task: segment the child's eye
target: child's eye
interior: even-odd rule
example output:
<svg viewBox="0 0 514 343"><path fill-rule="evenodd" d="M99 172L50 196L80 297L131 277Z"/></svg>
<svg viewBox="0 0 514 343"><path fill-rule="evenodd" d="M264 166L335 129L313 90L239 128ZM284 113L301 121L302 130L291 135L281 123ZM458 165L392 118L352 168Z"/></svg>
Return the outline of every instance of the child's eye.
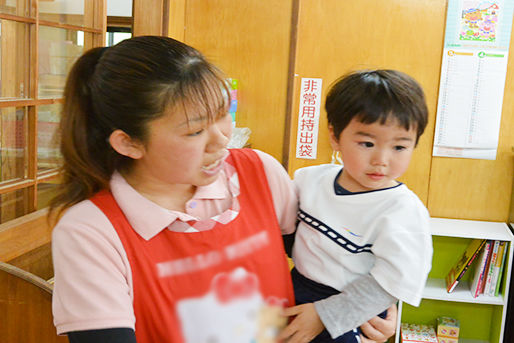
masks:
<svg viewBox="0 0 514 343"><path fill-rule="evenodd" d="M402 151L406 149L406 147L404 146L396 146L393 148L397 151Z"/></svg>
<svg viewBox="0 0 514 343"><path fill-rule="evenodd" d="M370 148L374 146L374 143L370 142L359 142L359 145L364 146L362 147Z"/></svg>

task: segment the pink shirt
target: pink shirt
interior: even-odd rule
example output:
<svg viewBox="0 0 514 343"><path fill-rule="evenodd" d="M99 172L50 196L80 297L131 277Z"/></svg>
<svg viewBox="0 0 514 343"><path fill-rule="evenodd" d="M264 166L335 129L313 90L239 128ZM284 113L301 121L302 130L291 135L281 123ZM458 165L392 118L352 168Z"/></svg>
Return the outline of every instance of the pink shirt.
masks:
<svg viewBox="0 0 514 343"><path fill-rule="evenodd" d="M55 269L55 285L53 297L53 307L54 321L58 333L82 330L121 327L134 328L135 319L132 306L133 294L131 269L121 242L110 222L100 210L89 200L85 200L68 209L53 231L52 246ZM147 241L164 229L170 229L176 231L192 231L191 227L183 227L177 224L181 221L210 218L226 210L230 206L231 202L227 176L222 172L217 180L210 185L198 188L193 198L186 203L186 212L171 211L163 208L142 196L129 185L120 174L115 173L110 182L111 190L115 199L136 232ZM293 232L296 218L297 199L292 182L282 166L272 156L256 150L262 161L272 195L274 206L278 221L284 234Z"/></svg>

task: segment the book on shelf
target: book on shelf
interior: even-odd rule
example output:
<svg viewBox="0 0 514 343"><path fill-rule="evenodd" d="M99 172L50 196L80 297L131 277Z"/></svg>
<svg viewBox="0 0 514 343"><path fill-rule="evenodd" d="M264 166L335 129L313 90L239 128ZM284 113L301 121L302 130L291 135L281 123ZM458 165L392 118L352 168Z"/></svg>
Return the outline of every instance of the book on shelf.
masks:
<svg viewBox="0 0 514 343"><path fill-rule="evenodd" d="M489 258L490 253L492 244L492 241L488 240L481 250L478 258L476 264L475 262L475 267L472 279L470 283L470 287L471 295L475 298L479 296L483 284L484 276L487 266L487 262Z"/></svg>
<svg viewBox="0 0 514 343"><path fill-rule="evenodd" d="M505 241L501 241L500 246L498 258L499 263L496 265L498 265L497 272L494 276L495 276L493 280L494 286L492 293L493 296L498 296L502 278L504 263L505 265L505 258L507 254L507 244Z"/></svg>
<svg viewBox="0 0 514 343"><path fill-rule="evenodd" d="M494 275L494 271L497 261L499 246L500 241L496 240L494 241L493 242L493 246L491 251L491 255L489 259L487 271L485 281L484 287L483 294L488 296L491 295L492 280L493 280Z"/></svg>
<svg viewBox="0 0 514 343"><path fill-rule="evenodd" d="M450 270L446 277L446 282L447 292L450 293L453 291L472 263L479 253L482 247L485 245L486 241L485 239L472 239L470 243L462 255L456 263Z"/></svg>

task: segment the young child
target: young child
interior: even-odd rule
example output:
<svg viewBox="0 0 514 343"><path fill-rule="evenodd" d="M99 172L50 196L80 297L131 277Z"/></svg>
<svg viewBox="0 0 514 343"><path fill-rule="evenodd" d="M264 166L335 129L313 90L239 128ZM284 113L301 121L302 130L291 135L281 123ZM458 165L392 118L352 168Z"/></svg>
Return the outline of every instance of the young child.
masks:
<svg viewBox="0 0 514 343"><path fill-rule="evenodd" d="M343 165L328 164L303 168L296 171L294 179L299 195L299 219L293 251L294 268L292 273L296 304L304 304L286 310L286 315L297 315L280 338L304 337L293 341L332 342L359 342L360 332L356 327L387 308L398 299L418 307L431 264L432 250L428 211L415 194L397 179L407 170L414 149L427 124L427 109L423 92L417 82L406 74L392 70L355 71L336 81L326 97L326 108L332 149L341 153Z"/></svg>

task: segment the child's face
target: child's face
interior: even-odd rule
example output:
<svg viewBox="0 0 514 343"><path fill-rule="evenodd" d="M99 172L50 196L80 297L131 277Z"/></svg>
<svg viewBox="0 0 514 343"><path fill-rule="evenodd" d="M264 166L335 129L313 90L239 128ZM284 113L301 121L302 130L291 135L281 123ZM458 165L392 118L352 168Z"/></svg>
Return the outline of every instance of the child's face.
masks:
<svg viewBox="0 0 514 343"><path fill-rule="evenodd" d="M206 117L192 115L189 121L181 110L171 110L161 117L149 123L148 130L148 142L140 148L142 152L140 158L135 161L134 166L130 174L141 182L154 185L163 189L167 189L171 186L203 186L214 182L222 168L222 162L228 153L226 148L232 133L231 117L228 113L209 123Z"/></svg>
<svg viewBox="0 0 514 343"><path fill-rule="evenodd" d="M394 120L388 120L384 125L377 122L370 124L363 124L354 118L340 134L339 139L335 138L332 127L329 128L332 148L340 152L345 167L338 180L339 185L352 192L357 192L381 189L391 187L397 184L395 180L403 174L408 167L416 142L416 131L414 127L407 130Z"/></svg>

